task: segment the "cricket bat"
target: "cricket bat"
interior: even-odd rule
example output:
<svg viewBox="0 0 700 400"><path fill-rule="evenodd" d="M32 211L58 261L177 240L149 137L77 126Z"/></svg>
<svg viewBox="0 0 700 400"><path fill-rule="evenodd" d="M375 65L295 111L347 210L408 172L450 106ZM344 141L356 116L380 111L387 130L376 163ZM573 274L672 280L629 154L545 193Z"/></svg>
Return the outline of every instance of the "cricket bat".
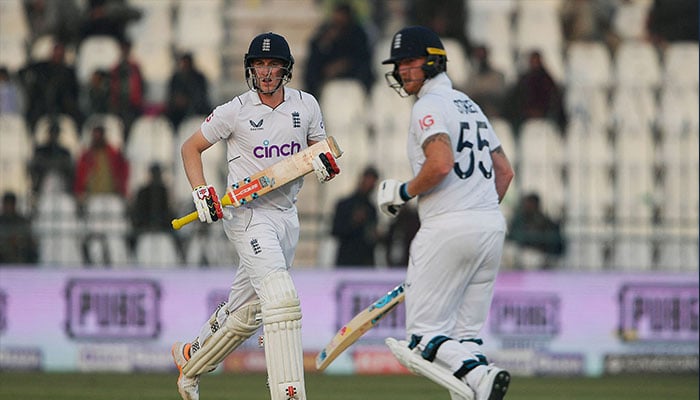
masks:
<svg viewBox="0 0 700 400"><path fill-rule="evenodd" d="M404 301L405 294L404 289L404 284L402 283L377 300L366 309L360 312L342 327L336 334L329 343L316 357L316 369L322 371L344 351L355 342L400 303Z"/></svg>
<svg viewBox="0 0 700 400"><path fill-rule="evenodd" d="M333 136L329 136L324 140L316 143L299 152L292 155L253 175L245 178L227 188L226 194L220 198L222 206L240 207L298 178L305 176L313 171L312 160L320 154L330 152L335 158L339 158L343 153ZM188 223L198 220L198 213L194 211L188 215L172 220L171 224L176 231Z"/></svg>

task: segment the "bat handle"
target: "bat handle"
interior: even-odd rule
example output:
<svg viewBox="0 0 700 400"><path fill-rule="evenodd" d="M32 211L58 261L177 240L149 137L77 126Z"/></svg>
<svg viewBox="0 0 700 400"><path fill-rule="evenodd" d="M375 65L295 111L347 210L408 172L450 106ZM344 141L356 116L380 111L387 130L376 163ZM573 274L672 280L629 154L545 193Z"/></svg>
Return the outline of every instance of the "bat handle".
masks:
<svg viewBox="0 0 700 400"><path fill-rule="evenodd" d="M195 221L198 220L198 212L194 211L189 214L185 216L178 218L172 220L171 223L172 227L176 230L178 230L185 225Z"/></svg>

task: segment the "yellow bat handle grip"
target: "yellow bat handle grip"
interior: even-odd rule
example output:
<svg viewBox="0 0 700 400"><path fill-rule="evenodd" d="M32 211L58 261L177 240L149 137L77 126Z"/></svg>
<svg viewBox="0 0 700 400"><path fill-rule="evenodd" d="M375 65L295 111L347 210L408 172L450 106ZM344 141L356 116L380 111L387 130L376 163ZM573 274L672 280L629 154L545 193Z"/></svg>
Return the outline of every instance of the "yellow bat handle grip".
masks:
<svg viewBox="0 0 700 400"><path fill-rule="evenodd" d="M171 223L172 227L177 231L185 225L198 220L198 215L197 211L194 211L189 214L185 216L178 218L172 220ZM222 206L227 206L234 205L230 195L226 194L220 201Z"/></svg>
<svg viewBox="0 0 700 400"><path fill-rule="evenodd" d="M195 221L198 220L198 212L194 211L189 214L185 216L178 218L172 220L171 223L172 227L176 230L178 230L185 225Z"/></svg>

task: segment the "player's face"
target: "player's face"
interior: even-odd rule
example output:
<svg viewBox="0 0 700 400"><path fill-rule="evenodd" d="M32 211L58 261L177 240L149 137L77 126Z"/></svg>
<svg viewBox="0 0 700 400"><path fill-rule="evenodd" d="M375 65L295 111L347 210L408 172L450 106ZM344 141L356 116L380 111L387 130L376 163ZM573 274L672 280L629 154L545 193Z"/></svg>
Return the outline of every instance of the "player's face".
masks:
<svg viewBox="0 0 700 400"><path fill-rule="evenodd" d="M252 72L260 92L266 94L272 93L277 90L280 86L281 81L286 72L285 64L282 60L274 59L256 59L251 62Z"/></svg>
<svg viewBox="0 0 700 400"><path fill-rule="evenodd" d="M398 61L397 64L399 74L403 83L403 88L408 95L417 94L425 80L425 74L421 67L425 64L426 59L424 56L419 58L409 58Z"/></svg>

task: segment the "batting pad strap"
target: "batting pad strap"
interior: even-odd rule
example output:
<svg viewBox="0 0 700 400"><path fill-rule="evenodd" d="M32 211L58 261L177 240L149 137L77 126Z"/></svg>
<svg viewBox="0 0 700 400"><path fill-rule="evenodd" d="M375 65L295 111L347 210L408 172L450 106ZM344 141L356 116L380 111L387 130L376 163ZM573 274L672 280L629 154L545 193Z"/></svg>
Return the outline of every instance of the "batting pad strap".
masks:
<svg viewBox="0 0 700 400"><path fill-rule="evenodd" d="M460 339L459 342L462 343L469 342L474 343L478 345L483 345L483 340L479 338L472 338L468 339Z"/></svg>
<svg viewBox="0 0 700 400"><path fill-rule="evenodd" d="M421 335L412 334L411 338L411 342L409 343L408 348L412 350L417 347L421 340L422 340L423 336Z"/></svg>
<svg viewBox="0 0 700 400"><path fill-rule="evenodd" d="M470 359L464 360L462 366L453 374L456 378L460 379L467 375L470 371L477 367L481 365L488 366L488 364L485 356L481 355L477 355L475 359Z"/></svg>
<svg viewBox="0 0 700 400"><path fill-rule="evenodd" d="M452 339L448 337L443 335L439 335L431 339L427 344L425 348L421 354L423 358L430 362L434 361L434 360L441 345L447 341Z"/></svg>
<svg viewBox="0 0 700 400"><path fill-rule="evenodd" d="M474 400L474 393L470 387L464 382L458 379L446 368L436 363L431 362L423 358L417 349L410 350L407 341L400 341L393 338L388 338L384 341L393 354L400 363L415 374L423 376L427 378L450 391L453 399L457 398L461 400Z"/></svg>
<svg viewBox="0 0 700 400"><path fill-rule="evenodd" d="M200 349L194 353L182 369L184 375L191 378L214 369L223 359L257 331L261 324L259 316L261 309L259 301L253 301L230 313L218 329L202 344Z"/></svg>

